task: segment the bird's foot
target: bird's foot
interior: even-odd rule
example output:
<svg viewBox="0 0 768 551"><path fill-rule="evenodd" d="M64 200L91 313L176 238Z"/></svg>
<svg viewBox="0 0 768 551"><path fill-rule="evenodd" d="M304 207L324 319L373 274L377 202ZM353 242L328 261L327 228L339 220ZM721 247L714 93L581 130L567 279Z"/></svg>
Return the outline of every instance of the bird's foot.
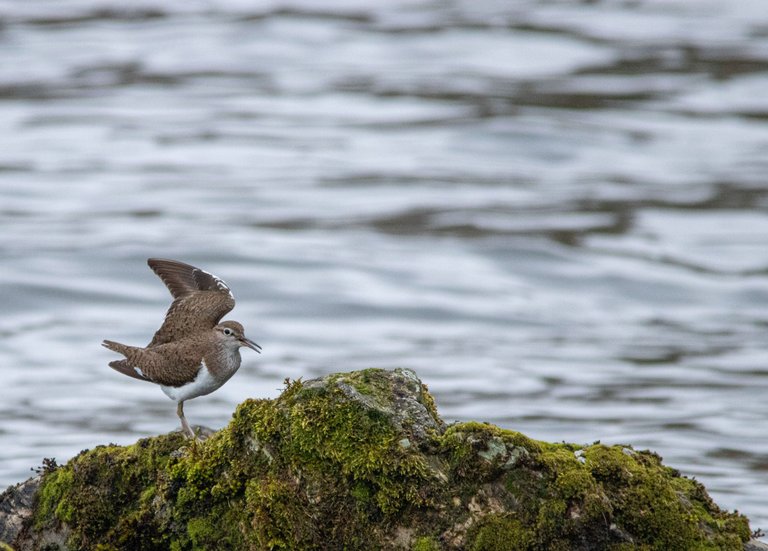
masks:
<svg viewBox="0 0 768 551"><path fill-rule="evenodd" d="M182 434L189 440L204 441L206 440L216 432L208 427L196 425L194 426L189 426L189 430L185 427L178 428L175 432L178 432Z"/></svg>
<svg viewBox="0 0 768 551"><path fill-rule="evenodd" d="M198 441L204 441L208 439L209 435L204 427L196 426L193 430L193 434L192 438Z"/></svg>

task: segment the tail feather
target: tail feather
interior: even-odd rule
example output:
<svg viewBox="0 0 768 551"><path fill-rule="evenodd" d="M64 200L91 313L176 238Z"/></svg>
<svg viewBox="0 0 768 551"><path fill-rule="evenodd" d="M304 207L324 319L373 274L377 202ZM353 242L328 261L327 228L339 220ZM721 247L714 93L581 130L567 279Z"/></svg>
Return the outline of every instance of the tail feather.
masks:
<svg viewBox="0 0 768 551"><path fill-rule="evenodd" d="M102 342L102 346L125 356L127 352L130 347L121 343L109 340L105 340Z"/></svg>
<svg viewBox="0 0 768 551"><path fill-rule="evenodd" d="M140 380L149 381L140 370L131 365L127 359L126 359L109 362L108 366L123 374ZM102 346L116 352L126 356L131 349L134 348L114 341L104 340Z"/></svg>

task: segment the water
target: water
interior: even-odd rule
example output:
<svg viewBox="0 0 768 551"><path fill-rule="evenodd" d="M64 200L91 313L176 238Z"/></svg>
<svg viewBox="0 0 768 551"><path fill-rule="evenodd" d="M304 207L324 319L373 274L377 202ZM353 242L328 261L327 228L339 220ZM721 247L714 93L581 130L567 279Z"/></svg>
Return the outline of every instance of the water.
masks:
<svg viewBox="0 0 768 551"><path fill-rule="evenodd" d="M375 366L413 368L430 387L446 420L483 419L547 440L622 442L657 450L667 463L704 482L721 505L749 514L755 527L768 528L767 344L768 312L768 15L761 0L550 2L186 2L45 1L0 3L0 361L3 381L0 405L0 486L24 479L45 456L62 461L101 442L127 443L177 427L173 404L155 387L122 377L105 366L115 356L98 345L104 337L137 345L148 341L161 320L170 297L144 263L149 255L183 259L224 277L239 300L233 315L265 349L261 357L244 350L244 368L219 392L186 404L190 421L221 428L241 399L278 395L283 380Z"/></svg>

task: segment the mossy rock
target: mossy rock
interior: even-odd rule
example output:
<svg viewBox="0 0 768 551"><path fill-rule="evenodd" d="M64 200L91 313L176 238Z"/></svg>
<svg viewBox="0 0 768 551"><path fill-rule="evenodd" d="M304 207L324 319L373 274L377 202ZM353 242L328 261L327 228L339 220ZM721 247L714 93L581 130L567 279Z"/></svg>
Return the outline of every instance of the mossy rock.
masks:
<svg viewBox="0 0 768 551"><path fill-rule="evenodd" d="M177 433L140 440L132 446L99 446L42 475L30 515L11 543L17 549L139 550L150 549L411 549L421 551L444 549L491 550L736 550L751 538L746 517L719 509L699 483L662 464L658 455L624 446L553 444L536 441L516 432L481 423L462 423L445 427L426 388L412 371L373 369L290 383L276 400L247 400L238 407L229 425L203 442L189 441Z"/></svg>

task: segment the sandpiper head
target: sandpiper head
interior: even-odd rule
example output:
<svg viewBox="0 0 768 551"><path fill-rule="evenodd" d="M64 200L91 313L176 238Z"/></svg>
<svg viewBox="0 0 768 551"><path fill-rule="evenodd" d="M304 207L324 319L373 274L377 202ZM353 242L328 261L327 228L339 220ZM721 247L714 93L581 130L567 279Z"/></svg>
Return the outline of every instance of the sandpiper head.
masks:
<svg viewBox="0 0 768 551"><path fill-rule="evenodd" d="M228 320L216 325L214 329L219 332L225 343L231 343L232 346L243 347L247 347L252 349L259 353L261 352L261 347L251 340L245 337L243 326L238 322Z"/></svg>

